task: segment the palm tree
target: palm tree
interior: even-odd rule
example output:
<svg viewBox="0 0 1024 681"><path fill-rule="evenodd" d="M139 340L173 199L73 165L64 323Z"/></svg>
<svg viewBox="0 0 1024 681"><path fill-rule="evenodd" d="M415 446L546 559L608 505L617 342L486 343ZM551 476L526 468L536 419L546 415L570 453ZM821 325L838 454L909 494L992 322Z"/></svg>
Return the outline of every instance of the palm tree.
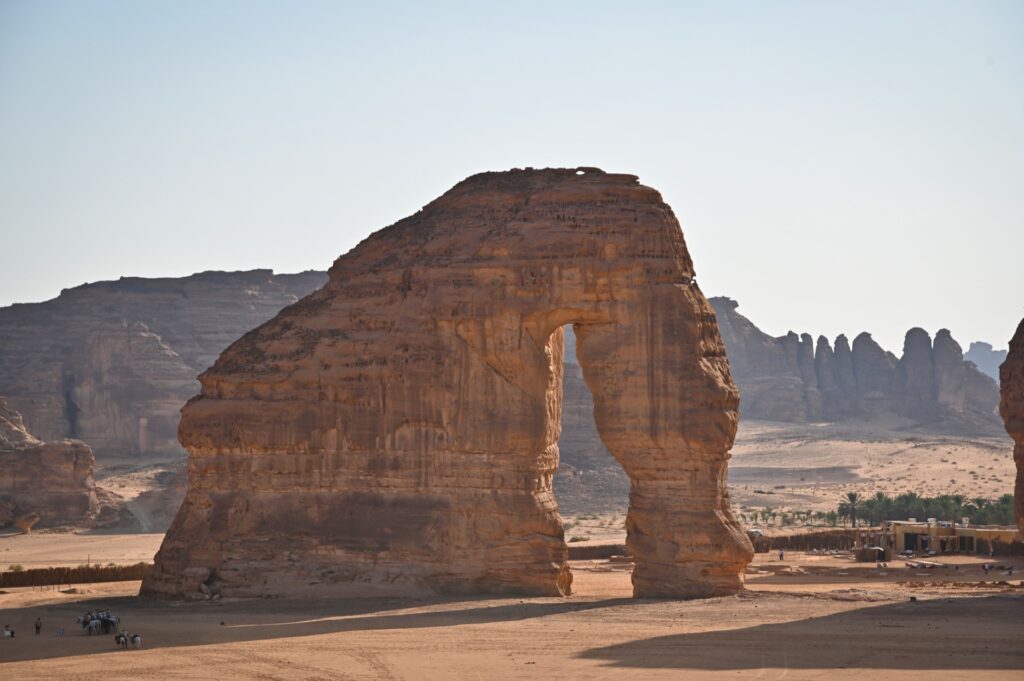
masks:
<svg viewBox="0 0 1024 681"><path fill-rule="evenodd" d="M850 518L851 513L849 503L845 501L841 501L837 507L837 513L840 520L845 524L845 521Z"/></svg>
<svg viewBox="0 0 1024 681"><path fill-rule="evenodd" d="M840 505L841 508L840 513L845 513L851 520L852 527L856 528L857 516L857 512L863 502L858 492L847 492L845 500Z"/></svg>

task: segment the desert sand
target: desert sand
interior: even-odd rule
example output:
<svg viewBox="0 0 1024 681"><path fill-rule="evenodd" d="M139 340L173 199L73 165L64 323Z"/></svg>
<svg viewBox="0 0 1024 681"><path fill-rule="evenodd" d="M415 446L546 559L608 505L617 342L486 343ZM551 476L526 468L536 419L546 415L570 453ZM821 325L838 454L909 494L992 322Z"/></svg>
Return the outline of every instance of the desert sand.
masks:
<svg viewBox="0 0 1024 681"><path fill-rule="evenodd" d="M948 568L922 572L895 561L888 570L842 558L790 552L782 563L775 554L758 554L745 574L748 590L737 596L694 601L630 599L630 564L616 561L573 561L573 595L565 598L462 598L313 601L272 599L177 603L138 600L139 582L75 585L73 594L47 589L12 589L0 596L0 623L15 626L17 639L0 641L0 677L16 679L326 679L499 679L503 678L670 679L855 679L867 675L905 679L1019 679L1024 677L1024 559L1016 559L1012 577L999 568L985 577L979 556L941 556ZM731 495L742 503L828 510L845 490L930 493L961 492L974 496L994 496L1010 491L1012 462L1009 438L861 437L851 426L795 426L753 421L742 426L730 469ZM28 535L0 535L0 568L150 561L164 535L42 531ZM116 651L111 635L91 638L75 629L75 618L87 610L107 607L121 616L124 628L144 635L142 651ZM588 537L571 545L623 542L625 510L566 516L566 539ZM151 476L126 469L110 476L134 497ZM31 635L35 617L44 619L43 636ZM774 495L754 495L753 488L774 490ZM67 630L63 639L53 635L58 626Z"/></svg>
<svg viewBox="0 0 1024 681"><path fill-rule="evenodd" d="M112 563L119 565L128 565L140 562L151 562L163 538L163 533L127 534L115 534L84 532L38 532L28 535L8 531L0 535L0 569L7 570L13 565L20 565L27 569L45 567L71 567L87 564L105 565Z"/></svg>
<svg viewBox="0 0 1024 681"><path fill-rule="evenodd" d="M971 497L995 498L1013 491L1015 472L1012 441L1006 436L982 435L900 432L881 423L819 424L788 424L760 421L743 421L734 447L729 469L730 493L733 503L740 506L785 508L816 511L833 510L844 493L854 490L868 497L880 490L893 496L910 490L924 496L961 493Z"/></svg>
<svg viewBox="0 0 1024 681"><path fill-rule="evenodd" d="M13 679L301 679L681 679L856 679L867 675L908 679L1019 679L1024 671L1024 585L995 572L982 585L981 559L956 557L960 569L946 568L920 576L913 568L857 565L844 559L797 554L783 563L761 554L748 571L748 590L740 595L700 600L631 600L628 563L578 560L573 565L575 595L568 597L404 600L398 599L319 601L263 599L189 603L141 601L136 596L140 582L76 585L74 594L20 588L0 595L0 619L18 631L16 639L0 641L3 677ZM85 610L106 607L121 616L123 628L143 634L142 650L116 650L112 636L89 637L77 630L74 619ZM31 625L37 616L44 621L43 635L34 637ZM65 627L65 637L54 636L57 627Z"/></svg>

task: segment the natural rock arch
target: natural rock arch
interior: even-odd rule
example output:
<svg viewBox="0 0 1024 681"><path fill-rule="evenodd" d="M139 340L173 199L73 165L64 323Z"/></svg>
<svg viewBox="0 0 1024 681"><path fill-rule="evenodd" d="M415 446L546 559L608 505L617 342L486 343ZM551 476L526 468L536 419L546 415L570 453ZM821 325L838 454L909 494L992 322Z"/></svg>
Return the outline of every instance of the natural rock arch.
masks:
<svg viewBox="0 0 1024 681"><path fill-rule="evenodd" d="M635 176L607 174L597 169L529 169L471 176L416 214L372 235L335 262L326 285L234 343L201 378L203 392L184 408L179 435L190 452L188 493L142 588L145 594L175 596L411 593L418 591L568 594L571 582L564 536L550 482L558 463L563 325L573 323L599 434L633 481L626 530L636 566L633 578L635 596L703 596L739 590L752 547L729 510L725 468L736 429L738 398L711 308L693 280L693 268L677 221L656 190L640 185Z"/></svg>

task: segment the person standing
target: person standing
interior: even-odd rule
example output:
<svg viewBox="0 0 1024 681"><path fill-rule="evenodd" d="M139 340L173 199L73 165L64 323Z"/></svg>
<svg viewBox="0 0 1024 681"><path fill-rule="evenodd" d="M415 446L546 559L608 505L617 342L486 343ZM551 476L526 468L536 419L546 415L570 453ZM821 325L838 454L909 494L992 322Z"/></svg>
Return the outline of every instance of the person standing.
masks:
<svg viewBox="0 0 1024 681"><path fill-rule="evenodd" d="M35 628L35 635L40 635L42 627L42 623L41 618L37 617L34 624Z"/></svg>

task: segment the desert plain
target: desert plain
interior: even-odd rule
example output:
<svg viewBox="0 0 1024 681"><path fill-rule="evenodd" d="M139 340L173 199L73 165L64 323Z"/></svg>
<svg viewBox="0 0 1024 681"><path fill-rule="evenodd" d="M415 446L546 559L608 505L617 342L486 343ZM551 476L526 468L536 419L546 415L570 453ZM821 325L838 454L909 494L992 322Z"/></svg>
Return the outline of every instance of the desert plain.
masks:
<svg viewBox="0 0 1024 681"><path fill-rule="evenodd" d="M900 565L885 569L817 555L791 554L783 562L761 553L748 570L746 591L735 596L695 600L631 599L630 564L605 560L573 562L575 595L563 598L490 598L376 599L333 601L257 599L185 603L142 601L135 596L139 582L76 585L72 593L17 588L0 596L0 617L19 631L17 639L0 641L4 677L14 679L328 679L365 680L390 679L855 679L863 677L913 679L1018 679L1024 666L1024 586L999 571L984 575L980 559L957 557L942 562L952 565L925 573ZM142 650L116 650L112 636L88 637L75 629L75 618L87 609L108 608L119 615L126 630L143 632ZM30 631L36 616L44 620L44 632L36 638ZM1024 560L1002 564L1023 570ZM55 636L56 627L65 627L64 637Z"/></svg>
<svg viewBox="0 0 1024 681"><path fill-rule="evenodd" d="M138 599L139 581L9 589L0 595L0 623L15 627L17 638L0 642L3 678L28 679L347 679L798 679L1014 679L1024 675L1024 559L958 555L932 559L946 567L918 569L896 560L885 568L836 555L788 551L782 561L776 552L758 554L745 573L747 591L735 596L696 600L632 599L629 559L573 560L573 595L562 598L471 598L308 600L282 599L223 599L201 602L166 602ZM1007 489L1013 470L1009 441L1000 438L934 435L881 437L846 427L751 422L742 426L729 471L734 506L829 509L845 491L949 493L970 489L993 495ZM150 561L164 536L156 531L131 533L69 529L0 536L0 565L30 567ZM624 541L624 497L620 508L562 514L573 546ZM123 629L143 634L142 650L117 650L112 636L88 637L77 628L76 617L95 609L109 609L121 617ZM107 485L130 497L147 492L166 462L117 463L99 475ZM42 635L34 637L31 626L38 616L44 623ZM988 560L997 566L986 575L981 565Z"/></svg>

